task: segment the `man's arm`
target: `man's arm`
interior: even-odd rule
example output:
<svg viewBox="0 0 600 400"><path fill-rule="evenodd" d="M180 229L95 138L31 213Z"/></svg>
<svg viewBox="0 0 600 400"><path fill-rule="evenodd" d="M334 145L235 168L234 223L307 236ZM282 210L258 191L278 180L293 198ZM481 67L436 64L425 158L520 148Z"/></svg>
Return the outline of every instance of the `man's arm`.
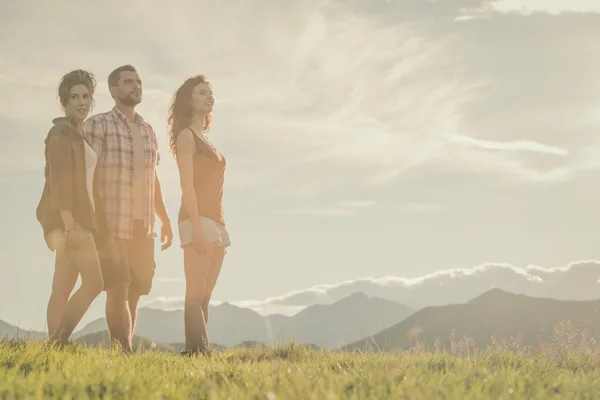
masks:
<svg viewBox="0 0 600 400"><path fill-rule="evenodd" d="M82 132L85 139L90 145L96 153L100 160L104 147L105 131L103 127L103 122L96 116L91 117L84 121L83 126Z"/></svg>
<svg viewBox="0 0 600 400"><path fill-rule="evenodd" d="M154 204L154 211L160 220L163 225L170 224L170 219L165 205L161 187L159 179L157 173L155 176L155 191L154 195L155 199Z"/></svg>
<svg viewBox="0 0 600 400"><path fill-rule="evenodd" d="M165 250L171 246L173 238L173 233L170 220L164 201L161 187L159 179L157 173L155 176L154 207L154 211L160 220L162 225L161 228L161 242L164 244L161 246L161 250Z"/></svg>

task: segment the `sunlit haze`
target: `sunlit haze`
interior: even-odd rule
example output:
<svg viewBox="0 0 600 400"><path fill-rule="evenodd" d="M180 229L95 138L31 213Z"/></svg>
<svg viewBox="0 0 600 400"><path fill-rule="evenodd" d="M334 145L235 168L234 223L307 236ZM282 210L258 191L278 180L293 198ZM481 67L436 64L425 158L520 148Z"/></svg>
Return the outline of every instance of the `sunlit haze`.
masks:
<svg viewBox="0 0 600 400"><path fill-rule="evenodd" d="M35 213L44 184L44 140L54 118L62 114L56 90L61 75L79 67L95 73L98 83L93 115L113 107L106 76L119 65L134 64L144 83L143 99L137 110L157 131L162 161L158 169L168 210L175 227L181 196L177 165L169 152L166 130L167 111L173 92L189 75L204 74L211 80L215 98L212 128L208 135L226 158L225 217L232 242L213 296L214 304L228 302L260 312L292 314L311 304L330 303L358 291L418 307L468 299L494 286L558 298L596 298L598 292L600 203L600 2L593 0L469 0L353 1L315 0L268 2L249 0L155 2L109 0L97 3L25 0L0 3L0 125L4 134L0 154L1 221L0 320L29 329L44 329L55 256L47 249ZM183 255L177 234L173 246L163 253L157 245L157 270L153 290L139 305L167 309L182 308L184 292ZM99 296L79 326L104 315L105 296Z"/></svg>

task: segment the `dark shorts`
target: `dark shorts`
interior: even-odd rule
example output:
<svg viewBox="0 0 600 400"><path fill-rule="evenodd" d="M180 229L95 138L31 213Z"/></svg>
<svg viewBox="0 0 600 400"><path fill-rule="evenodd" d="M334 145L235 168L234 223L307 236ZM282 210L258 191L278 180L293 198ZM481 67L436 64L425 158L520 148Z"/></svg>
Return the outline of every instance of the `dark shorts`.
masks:
<svg viewBox="0 0 600 400"><path fill-rule="evenodd" d="M151 289L155 270L154 248L155 250L155 239L151 236L147 236L142 221L134 221L133 239L126 239L114 238L114 245L103 248L99 253L105 289L117 284L129 284L129 293L135 293L141 295L148 295Z"/></svg>

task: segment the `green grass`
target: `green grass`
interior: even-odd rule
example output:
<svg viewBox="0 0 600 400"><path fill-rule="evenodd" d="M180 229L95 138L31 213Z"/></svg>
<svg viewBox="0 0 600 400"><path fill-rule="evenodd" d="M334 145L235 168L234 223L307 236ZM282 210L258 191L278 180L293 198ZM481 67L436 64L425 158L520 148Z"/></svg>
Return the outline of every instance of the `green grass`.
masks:
<svg viewBox="0 0 600 400"><path fill-rule="evenodd" d="M470 349L468 344L449 351L420 352L413 350L396 354L327 352L294 345L279 348L233 349L217 353L210 358L186 358L178 355L154 351L144 351L128 356L116 350L80 346L61 350L38 342L1 341L0 346L0 399L33 398L176 399L460 399L591 399L600 396L600 353L593 344L558 341L539 350L514 349L509 345L496 345L480 352Z"/></svg>

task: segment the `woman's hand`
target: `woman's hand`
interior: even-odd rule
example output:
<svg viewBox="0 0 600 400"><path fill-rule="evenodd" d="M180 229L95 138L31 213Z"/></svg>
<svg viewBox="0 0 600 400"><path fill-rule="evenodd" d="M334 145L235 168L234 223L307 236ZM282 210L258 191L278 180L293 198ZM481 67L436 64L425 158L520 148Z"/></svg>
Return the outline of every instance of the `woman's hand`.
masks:
<svg viewBox="0 0 600 400"><path fill-rule="evenodd" d="M79 247L81 238L75 228L70 228L66 233L67 244L68 248L72 249L73 250L77 250Z"/></svg>

